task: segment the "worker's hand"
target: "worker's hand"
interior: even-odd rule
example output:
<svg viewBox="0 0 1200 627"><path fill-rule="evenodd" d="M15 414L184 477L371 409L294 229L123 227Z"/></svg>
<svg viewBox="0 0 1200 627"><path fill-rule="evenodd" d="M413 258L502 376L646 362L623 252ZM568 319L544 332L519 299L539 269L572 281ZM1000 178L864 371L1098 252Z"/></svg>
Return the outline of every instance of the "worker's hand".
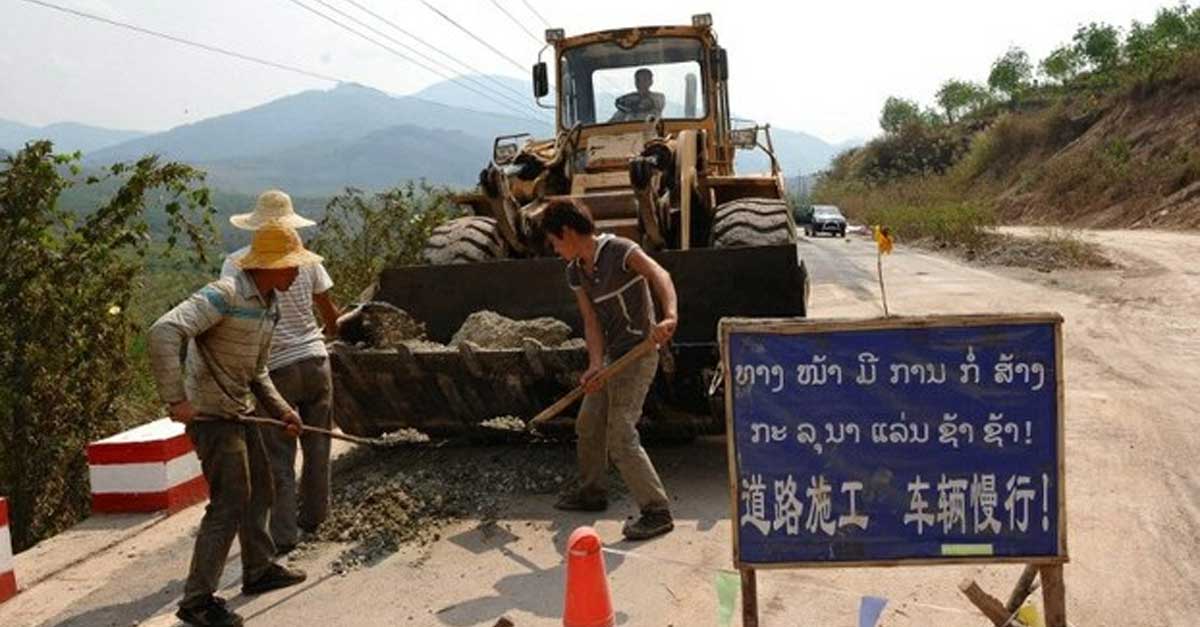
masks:
<svg viewBox="0 0 1200 627"><path fill-rule="evenodd" d="M282 416L279 419L286 424L285 431L293 437L298 437L301 432L301 427L302 423L298 414L293 409Z"/></svg>
<svg viewBox="0 0 1200 627"><path fill-rule="evenodd" d="M187 399L171 404L169 408L171 420L188 425L195 417L197 413L189 401Z"/></svg>
<svg viewBox="0 0 1200 627"><path fill-rule="evenodd" d="M341 319L336 319L330 324L326 324L324 327L324 335L327 340L333 340L338 339Z"/></svg>
<svg viewBox="0 0 1200 627"><path fill-rule="evenodd" d="M580 378L580 385L582 385L586 394L591 394L596 392L603 388L603 381L596 378L603 368L601 365L593 365L588 368Z"/></svg>
<svg viewBox="0 0 1200 627"><path fill-rule="evenodd" d="M655 325L651 332L652 339L660 347L666 344L673 336L676 330L677 324L677 318L673 317L666 317Z"/></svg>

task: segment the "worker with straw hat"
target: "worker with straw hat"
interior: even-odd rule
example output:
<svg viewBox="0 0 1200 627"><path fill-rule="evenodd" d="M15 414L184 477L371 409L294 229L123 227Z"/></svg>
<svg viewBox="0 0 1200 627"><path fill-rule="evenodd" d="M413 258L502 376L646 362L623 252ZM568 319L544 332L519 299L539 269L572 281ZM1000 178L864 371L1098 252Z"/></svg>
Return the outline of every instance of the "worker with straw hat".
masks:
<svg viewBox="0 0 1200 627"><path fill-rule="evenodd" d="M239 416L253 413L256 404L273 417L286 422L292 438L299 434L300 417L277 391L268 374L267 360L273 332L279 316L276 293L288 290L299 273L299 269L321 261L321 257L306 250L294 229L276 224L256 230L249 252L238 260L239 272L206 285L155 322L149 333L151 365L161 399L169 406L172 419L187 425L186 430L199 457L211 497L196 537L192 560L177 616L187 624L201 626L240 626L243 620L215 594L235 535L240 541L244 594L256 594L301 583L307 575L274 562L276 550L267 526L273 498L273 486L262 435L257 426L239 421ZM179 355L186 344L187 362L181 365Z"/></svg>
<svg viewBox="0 0 1200 627"><path fill-rule="evenodd" d="M302 266L291 286L277 294L280 317L273 339L267 364L272 382L285 400L296 409L304 425L324 429L332 428L333 381L325 339L337 336L338 309L331 296L332 280L321 262ZM327 518L330 510L331 448L329 438L313 433L303 433L298 440L268 429L262 435L271 467L275 492L275 501L270 518L270 530L278 552L283 555L294 549L299 542L301 530L311 533ZM269 190L260 195L252 213L231 216L230 222L238 228L256 230L269 225L280 225L298 228L314 225L313 221L296 214L290 197L280 190ZM244 248L227 256L222 269L222 277L233 277L238 273L237 260L245 256L250 249ZM296 474L297 443L303 454L299 485ZM322 325L314 315L314 307L320 314Z"/></svg>

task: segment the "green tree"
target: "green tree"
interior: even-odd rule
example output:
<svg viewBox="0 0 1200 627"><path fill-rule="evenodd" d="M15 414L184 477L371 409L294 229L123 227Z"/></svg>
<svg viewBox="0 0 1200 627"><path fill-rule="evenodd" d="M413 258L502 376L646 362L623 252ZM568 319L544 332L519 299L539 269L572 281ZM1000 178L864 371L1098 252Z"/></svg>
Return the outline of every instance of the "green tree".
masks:
<svg viewBox="0 0 1200 627"><path fill-rule="evenodd" d="M1079 57L1086 62L1090 70L1096 75L1103 77L1109 77L1120 61L1121 53L1121 39L1119 30L1114 26L1102 23L1091 23L1078 29L1073 37L1074 45Z"/></svg>
<svg viewBox="0 0 1200 627"><path fill-rule="evenodd" d="M947 123L953 123L963 115L970 113L987 103L989 96L985 87L973 82L953 79L942 84L936 95L937 102L944 112Z"/></svg>
<svg viewBox="0 0 1200 627"><path fill-rule="evenodd" d="M897 97L890 97L884 102L879 121L881 128L887 133L892 134L900 132L905 126L923 123L923 115L920 105L913 101Z"/></svg>
<svg viewBox="0 0 1200 627"><path fill-rule="evenodd" d="M1007 51L993 63L988 79L988 86L994 91L1006 96L1011 103L1015 103L1018 98L1028 87L1032 78L1032 66L1027 53L1020 48L1014 47Z"/></svg>
<svg viewBox="0 0 1200 627"><path fill-rule="evenodd" d="M334 298L340 303L355 302L363 291L375 284L382 269L387 266L419 263L422 250L434 227L462 213L451 203L447 190L410 182L405 185L371 195L352 188L331 199L318 226L318 233L309 244L310 248L326 258L325 264L334 282Z"/></svg>
<svg viewBox="0 0 1200 627"><path fill-rule="evenodd" d="M54 155L49 141L32 142L0 165L0 296L0 491L11 495L13 547L19 551L77 521L90 507L86 460L81 453L88 442L111 433L117 422L116 406L131 378L129 344L136 331L128 312L149 254L161 247L152 241L145 207L149 201L162 201L167 216L166 245L171 250L178 243L188 243L194 258L202 260L215 237L208 190L200 186L204 175L188 166L147 157L135 163L113 165L101 174L78 182L78 155ZM102 185L107 181L119 181L116 191L98 207L83 212L64 209L58 200L66 189L80 185Z"/></svg>
<svg viewBox="0 0 1200 627"><path fill-rule="evenodd" d="M1040 64L1040 68L1043 74L1052 81L1061 85L1067 84L1077 76L1085 63L1077 48L1073 46L1061 46L1051 52Z"/></svg>

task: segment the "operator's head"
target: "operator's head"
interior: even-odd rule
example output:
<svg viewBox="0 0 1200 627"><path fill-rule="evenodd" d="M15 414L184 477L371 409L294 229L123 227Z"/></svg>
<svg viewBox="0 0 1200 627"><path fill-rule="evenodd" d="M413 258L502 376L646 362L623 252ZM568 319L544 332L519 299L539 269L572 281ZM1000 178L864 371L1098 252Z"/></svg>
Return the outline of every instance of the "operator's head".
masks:
<svg viewBox="0 0 1200 627"><path fill-rule="evenodd" d="M559 256L568 261L576 260L586 249L586 245L595 232L594 221L586 209L569 200L554 200L547 206L542 215L542 227L555 251Z"/></svg>
<svg viewBox="0 0 1200 627"><path fill-rule="evenodd" d="M649 90L653 83L653 75L650 69L642 68L635 72L635 85L637 90L644 93Z"/></svg>

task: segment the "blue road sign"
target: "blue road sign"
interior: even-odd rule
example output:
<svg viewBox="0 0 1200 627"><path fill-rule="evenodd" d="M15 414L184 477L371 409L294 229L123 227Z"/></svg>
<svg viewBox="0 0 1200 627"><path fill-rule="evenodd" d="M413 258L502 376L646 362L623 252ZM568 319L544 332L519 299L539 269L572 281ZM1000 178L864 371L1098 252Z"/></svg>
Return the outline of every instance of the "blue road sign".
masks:
<svg viewBox="0 0 1200 627"><path fill-rule="evenodd" d="M734 505L735 562L753 567L813 564L959 560L1065 561L1066 555L1061 456L1060 316L1050 314L1031 316L964 316L848 322L727 320L722 322Z"/></svg>

